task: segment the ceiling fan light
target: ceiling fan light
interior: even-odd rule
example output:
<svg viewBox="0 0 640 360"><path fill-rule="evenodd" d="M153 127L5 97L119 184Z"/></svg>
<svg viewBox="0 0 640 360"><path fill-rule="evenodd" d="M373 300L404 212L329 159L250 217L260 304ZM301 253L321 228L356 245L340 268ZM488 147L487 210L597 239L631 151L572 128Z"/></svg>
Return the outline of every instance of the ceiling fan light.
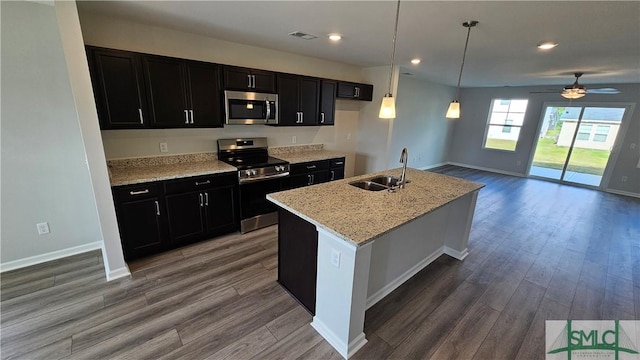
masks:
<svg viewBox="0 0 640 360"><path fill-rule="evenodd" d="M388 93L383 97L379 113L379 118L386 119L393 119L396 117L395 104L395 99L391 93Z"/></svg>
<svg viewBox="0 0 640 360"><path fill-rule="evenodd" d="M564 98L571 99L578 99L584 97L586 94L586 89L576 88L571 88L569 89L564 89L562 93L561 94Z"/></svg>
<svg viewBox="0 0 640 360"><path fill-rule="evenodd" d="M556 47L559 44L551 41L545 41L537 44L537 47L542 50L548 50Z"/></svg>
<svg viewBox="0 0 640 360"><path fill-rule="evenodd" d="M460 117L460 104L457 100L453 100L450 104L446 114L446 118L455 119L461 118Z"/></svg>

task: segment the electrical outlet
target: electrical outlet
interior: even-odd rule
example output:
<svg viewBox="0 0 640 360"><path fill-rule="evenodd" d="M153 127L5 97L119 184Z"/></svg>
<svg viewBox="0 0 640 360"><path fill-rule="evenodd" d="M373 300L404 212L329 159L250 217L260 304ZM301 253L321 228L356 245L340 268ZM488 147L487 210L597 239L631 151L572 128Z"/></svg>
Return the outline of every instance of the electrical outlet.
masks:
<svg viewBox="0 0 640 360"><path fill-rule="evenodd" d="M350 131L347 135L347 140L351 140L351 134Z"/></svg>
<svg viewBox="0 0 640 360"><path fill-rule="evenodd" d="M340 266L340 261L341 253L338 251L334 249L332 249L331 256L331 264L339 268Z"/></svg>
<svg viewBox="0 0 640 360"><path fill-rule="evenodd" d="M160 151L161 153L165 153L168 152L168 146L166 142L161 142L160 144L159 142Z"/></svg>
<svg viewBox="0 0 640 360"><path fill-rule="evenodd" d="M292 144L296 144L297 143L297 139L296 136L292 136Z"/></svg>
<svg viewBox="0 0 640 360"><path fill-rule="evenodd" d="M622 182L626 182L628 179L628 177L626 176L622 176L621 179Z"/></svg>
<svg viewBox="0 0 640 360"><path fill-rule="evenodd" d="M630 149L635 149L636 147L636 143L631 143L630 145Z"/></svg>
<svg viewBox="0 0 640 360"><path fill-rule="evenodd" d="M38 223L37 226L38 234L41 235L47 234L50 233L50 229L48 223L46 222L42 222L44 223Z"/></svg>

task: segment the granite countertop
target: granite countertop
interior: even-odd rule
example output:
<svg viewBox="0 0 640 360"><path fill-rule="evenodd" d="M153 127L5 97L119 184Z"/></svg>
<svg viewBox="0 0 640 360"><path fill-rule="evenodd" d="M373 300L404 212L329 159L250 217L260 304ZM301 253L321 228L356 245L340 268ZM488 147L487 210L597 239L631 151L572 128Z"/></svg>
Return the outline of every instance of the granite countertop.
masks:
<svg viewBox="0 0 640 360"><path fill-rule="evenodd" d="M310 151L297 152L285 153L271 153L271 155L278 158L286 161L292 164L314 161L325 160L335 158L347 157L344 153L334 151L324 150L312 150Z"/></svg>
<svg viewBox="0 0 640 360"><path fill-rule="evenodd" d="M399 177L402 171L398 168L336 181L266 195L267 199L279 206L345 240L358 246L363 245L398 227L429 213L460 197L483 188L484 184L439 174L408 168L406 178L412 182L393 193L386 191L367 191L348 184L353 181L371 178L377 175L390 174Z"/></svg>
<svg viewBox="0 0 640 360"><path fill-rule="evenodd" d="M108 161L108 166L110 178L111 186L117 186L172 179L237 171L236 168L216 159L214 153L204 153L202 154L196 154L178 155L163 157L136 158L134 159L112 160Z"/></svg>

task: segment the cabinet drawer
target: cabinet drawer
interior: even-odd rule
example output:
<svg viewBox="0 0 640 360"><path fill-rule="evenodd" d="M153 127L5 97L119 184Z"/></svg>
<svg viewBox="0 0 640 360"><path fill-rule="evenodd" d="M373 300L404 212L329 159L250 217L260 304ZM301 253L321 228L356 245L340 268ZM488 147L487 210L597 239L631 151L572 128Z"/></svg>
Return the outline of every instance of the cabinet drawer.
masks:
<svg viewBox="0 0 640 360"><path fill-rule="evenodd" d="M112 189L115 199L119 202L124 202L136 200L140 200L159 196L161 193L161 188L160 183L156 182L151 183L145 183L133 185L128 185L115 187Z"/></svg>
<svg viewBox="0 0 640 360"><path fill-rule="evenodd" d="M301 174L313 172L321 170L327 170L329 167L329 160L321 160L323 161L305 162L306 163L291 164L290 169L291 174Z"/></svg>
<svg viewBox="0 0 640 360"><path fill-rule="evenodd" d="M165 182L165 190L166 194L171 194L192 191L196 191L200 189L230 186L237 184L237 172L230 173L193 177L176 180L172 180Z"/></svg>
<svg viewBox="0 0 640 360"><path fill-rule="evenodd" d="M344 157L342 158L330 159L330 166L331 168L340 167L344 167L345 165L345 159Z"/></svg>

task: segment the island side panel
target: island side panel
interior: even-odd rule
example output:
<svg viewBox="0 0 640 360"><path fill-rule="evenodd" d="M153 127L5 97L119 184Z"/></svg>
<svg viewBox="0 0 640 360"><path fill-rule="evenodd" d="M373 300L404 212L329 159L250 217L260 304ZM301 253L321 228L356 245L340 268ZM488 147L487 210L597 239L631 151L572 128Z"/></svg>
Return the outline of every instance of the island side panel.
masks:
<svg viewBox="0 0 640 360"><path fill-rule="evenodd" d="M311 324L343 357L347 359L367 343L364 332L364 320L366 308L367 290L373 241L359 247L318 227L318 243L316 313Z"/></svg>
<svg viewBox="0 0 640 360"><path fill-rule="evenodd" d="M367 308L371 307L409 279L444 253L444 249L449 211L449 204L445 206L389 232L376 240L372 248L371 266L368 284L368 291Z"/></svg>
<svg viewBox="0 0 640 360"><path fill-rule="evenodd" d="M444 251L446 254L459 260L463 260L468 254L468 241L469 237L479 190L477 190L458 199L448 205L449 213L448 217Z"/></svg>
<svg viewBox="0 0 640 360"><path fill-rule="evenodd" d="M278 237L278 282L312 314L315 314L316 298L316 286L318 239L318 234L314 225L284 209L279 208Z"/></svg>

